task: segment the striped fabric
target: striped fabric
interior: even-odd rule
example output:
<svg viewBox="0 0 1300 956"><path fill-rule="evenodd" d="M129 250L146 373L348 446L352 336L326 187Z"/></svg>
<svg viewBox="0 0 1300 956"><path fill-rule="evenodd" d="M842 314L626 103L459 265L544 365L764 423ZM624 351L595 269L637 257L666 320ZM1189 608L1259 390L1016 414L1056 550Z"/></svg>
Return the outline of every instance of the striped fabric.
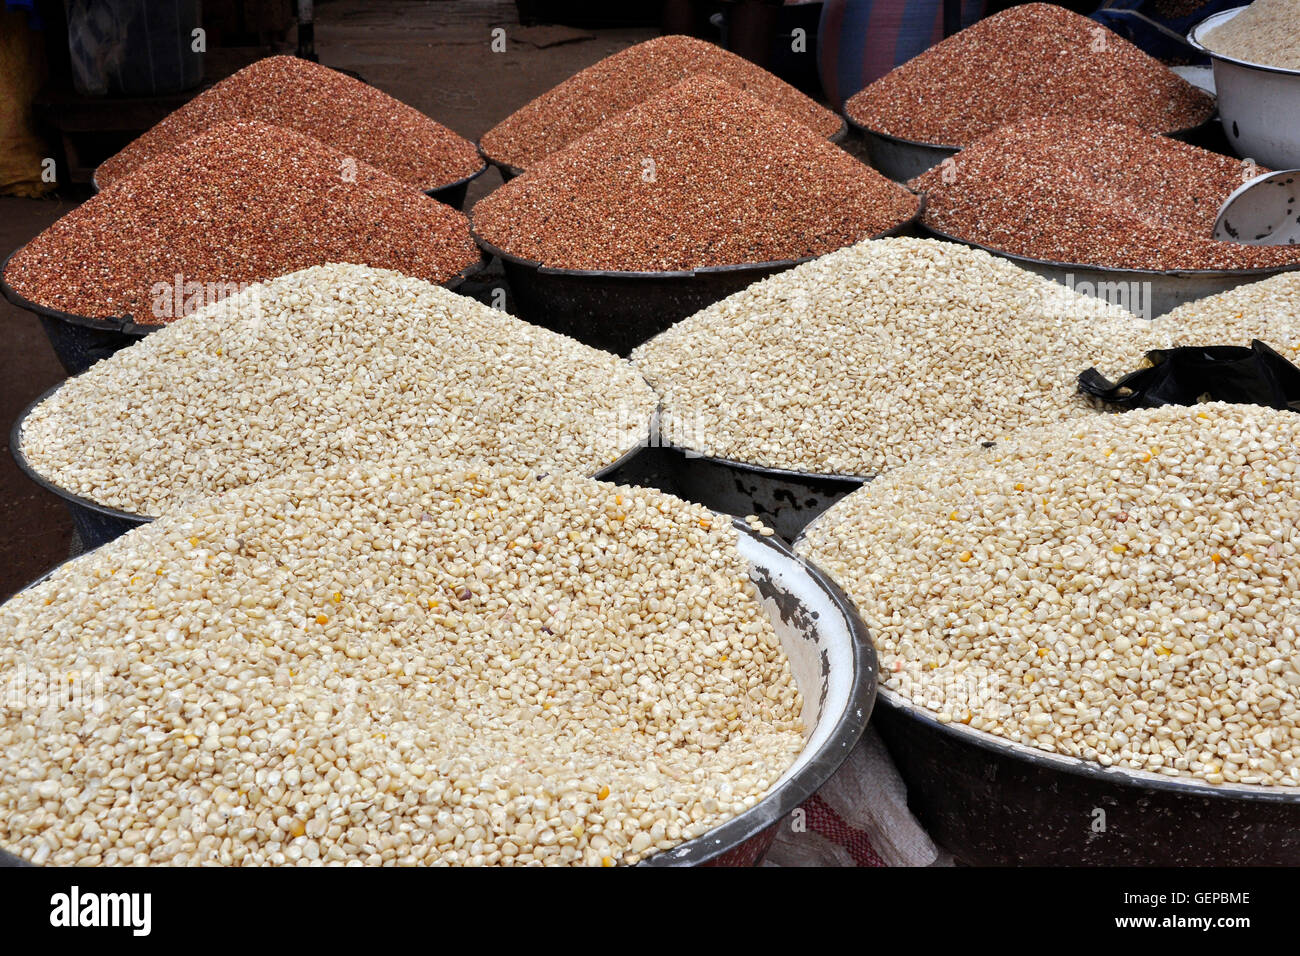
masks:
<svg viewBox="0 0 1300 956"><path fill-rule="evenodd" d="M898 65L912 58L943 38L943 0L826 0L821 17L818 39L819 70L823 88L834 109L841 110L845 100ZM962 0L962 28L969 26L982 17L987 0Z"/></svg>

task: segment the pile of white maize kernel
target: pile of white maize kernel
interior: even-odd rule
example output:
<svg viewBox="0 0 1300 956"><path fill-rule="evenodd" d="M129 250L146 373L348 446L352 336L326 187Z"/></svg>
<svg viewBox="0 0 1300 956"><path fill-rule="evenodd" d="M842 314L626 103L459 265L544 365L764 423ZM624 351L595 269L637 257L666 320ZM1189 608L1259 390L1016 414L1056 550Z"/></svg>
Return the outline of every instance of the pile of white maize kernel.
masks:
<svg viewBox="0 0 1300 956"><path fill-rule="evenodd" d="M1034 275L988 253L952 243L899 237L862 242L769 278L694 315L637 349L632 360L663 397L663 434L675 445L709 455L767 467L869 476L920 457L1003 437L1016 429L1096 413L1077 388L1077 375L1091 365L1112 376L1133 370L1149 344L1151 325L1124 310Z"/></svg>
<svg viewBox="0 0 1300 956"><path fill-rule="evenodd" d="M990 449L977 448L907 466L877 479L838 503L812 526L795 550L827 571L853 599L876 641L886 686L939 717L1039 749L1112 766L1216 783L1300 785L1300 493L1296 480L1300 416L1288 411L1215 403L1137 411L1037 429Z"/></svg>
<svg viewBox="0 0 1300 956"><path fill-rule="evenodd" d="M350 460L373 460L396 453L493 465L517 465L594 474L646 438L657 403L655 395L628 362L417 279L365 266L332 264L301 270L251 287L170 324L69 381L33 411L22 429L21 448L36 471L55 484L98 503L148 517L207 493L223 491L297 467L318 468Z"/></svg>
<svg viewBox="0 0 1300 956"><path fill-rule="evenodd" d="M802 701L774 628L758 602L730 520L659 492L522 470L430 470L403 462L290 473L176 510L71 563L0 607L0 673L78 682L81 697L9 702L0 715L0 845L38 864L108 864L628 864L692 839L754 805L803 749Z"/></svg>
<svg viewBox="0 0 1300 956"><path fill-rule="evenodd" d="M1263 280L1238 286L1226 292L1186 303L1155 320L1152 327L1171 344L1183 346L1216 345L1248 346L1252 339L1260 339L1295 364L1300 361L1300 270L1279 274Z"/></svg>

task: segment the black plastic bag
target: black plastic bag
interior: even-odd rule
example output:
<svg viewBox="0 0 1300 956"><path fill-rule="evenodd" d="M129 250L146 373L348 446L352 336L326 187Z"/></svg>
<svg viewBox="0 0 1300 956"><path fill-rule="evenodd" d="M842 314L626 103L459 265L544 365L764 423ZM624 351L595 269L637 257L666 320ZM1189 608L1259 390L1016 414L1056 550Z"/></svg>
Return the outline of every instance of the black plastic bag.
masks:
<svg viewBox="0 0 1300 956"><path fill-rule="evenodd" d="M1260 405L1278 409L1300 411L1300 369L1261 341L1253 340L1250 347L1228 346L1184 347L1146 352L1147 365L1112 383L1093 368L1081 373L1078 379L1081 390L1106 402L1128 408L1158 407L1164 405L1192 405L1207 401Z"/></svg>

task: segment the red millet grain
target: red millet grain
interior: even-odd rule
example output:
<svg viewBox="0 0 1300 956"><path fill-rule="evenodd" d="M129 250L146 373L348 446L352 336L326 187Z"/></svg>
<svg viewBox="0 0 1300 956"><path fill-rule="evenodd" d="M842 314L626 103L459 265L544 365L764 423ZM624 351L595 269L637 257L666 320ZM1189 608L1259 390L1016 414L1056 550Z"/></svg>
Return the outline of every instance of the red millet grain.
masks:
<svg viewBox="0 0 1300 956"><path fill-rule="evenodd" d="M1211 117L1215 100L1101 24L1057 6L1035 3L1014 7L971 26L903 64L850 98L844 107L848 117L863 127L900 138L938 145L965 146L1000 126L1040 116L1066 115L1081 120L1121 121L1152 132L1165 133L1197 126Z"/></svg>
<svg viewBox="0 0 1300 956"><path fill-rule="evenodd" d="M601 60L523 106L481 137L483 151L495 161L524 170L598 126L694 74L709 74L749 93L768 106L780 110L824 138L834 135L844 126L841 118L777 77L750 62L712 44L685 36L665 36L641 43Z"/></svg>
<svg viewBox="0 0 1300 956"><path fill-rule="evenodd" d="M176 316L155 314L156 283L193 282L208 284L256 282L313 265L343 262L395 270L439 284L447 281L480 258L464 215L371 167L299 133L260 123L229 123L195 139L180 152L140 168L60 219L11 258L3 278L18 294L39 305L90 318L131 316L138 324L161 324Z"/></svg>
<svg viewBox="0 0 1300 956"><path fill-rule="evenodd" d="M1264 170L1231 158L1124 125L1049 118L1006 127L982 139L910 183L927 196L923 224L942 233L1020 256L1098 267L1163 270L1272 268L1300 263L1300 247L1243 245L1210 239L1220 203L1248 177Z"/></svg>
<svg viewBox="0 0 1300 956"><path fill-rule="evenodd" d="M473 210L474 228L483 239L512 254L557 268L626 271L665 271L793 259L819 255L894 228L915 216L920 200L795 121L715 78L699 74L608 122L478 203Z"/></svg>
<svg viewBox="0 0 1300 956"><path fill-rule="evenodd" d="M272 56L249 65L188 102L99 166L96 172L96 184L102 189L147 163L175 152L187 141L227 121L258 121L293 129L370 164L399 180L421 190L435 189L476 174L485 166L474 144L385 93L337 71L291 56Z"/></svg>

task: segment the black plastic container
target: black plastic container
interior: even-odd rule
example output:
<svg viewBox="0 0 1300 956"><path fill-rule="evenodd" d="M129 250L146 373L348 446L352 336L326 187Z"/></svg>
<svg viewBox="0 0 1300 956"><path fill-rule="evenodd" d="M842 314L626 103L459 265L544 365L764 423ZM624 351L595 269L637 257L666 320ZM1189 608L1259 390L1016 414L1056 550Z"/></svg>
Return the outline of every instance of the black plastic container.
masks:
<svg viewBox="0 0 1300 956"><path fill-rule="evenodd" d="M1150 773L1106 768L1089 761L1032 749L956 724L943 724L931 713L882 688L873 721L907 785L909 806L930 835L961 863L973 865L1068 865L1223 866L1300 864L1300 791L1295 788L1211 784Z"/></svg>
<svg viewBox="0 0 1300 956"><path fill-rule="evenodd" d="M560 332L594 347L625 356L641 344L685 318L761 280L814 258L711 267L692 270L649 272L557 269L507 253L474 234L482 250L501 259L519 317L536 325ZM915 217L872 238L899 235L914 227Z"/></svg>

